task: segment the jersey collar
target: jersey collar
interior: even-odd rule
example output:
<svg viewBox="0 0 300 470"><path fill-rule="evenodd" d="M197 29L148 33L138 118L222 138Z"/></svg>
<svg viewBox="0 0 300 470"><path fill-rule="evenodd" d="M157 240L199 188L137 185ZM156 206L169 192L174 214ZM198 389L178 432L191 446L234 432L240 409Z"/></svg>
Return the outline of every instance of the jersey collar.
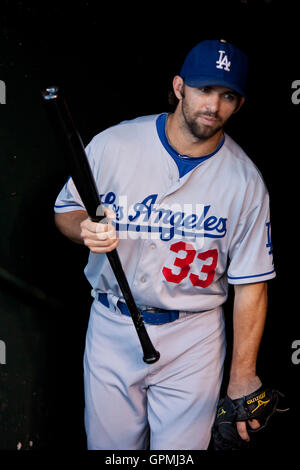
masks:
<svg viewBox="0 0 300 470"><path fill-rule="evenodd" d="M182 158L186 161L190 161L198 164L206 160L216 154L220 149L223 145L225 140L225 134L219 143L216 149L211 153L203 156L197 157L190 157L192 156L178 154L178 153L170 144L165 131L167 117L168 113L163 113L158 116L156 122L156 126L158 135L160 140L162 144L166 150L171 156L177 160L178 158L182 159Z"/></svg>

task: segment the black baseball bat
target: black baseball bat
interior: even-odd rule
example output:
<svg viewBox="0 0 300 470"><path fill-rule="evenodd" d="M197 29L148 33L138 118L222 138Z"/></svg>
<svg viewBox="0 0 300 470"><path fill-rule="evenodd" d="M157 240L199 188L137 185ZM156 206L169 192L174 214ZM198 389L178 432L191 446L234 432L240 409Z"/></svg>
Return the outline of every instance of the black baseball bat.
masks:
<svg viewBox="0 0 300 470"><path fill-rule="evenodd" d="M43 98L48 108L52 108L54 113L54 117L60 128L62 136L64 140L69 163L71 176L91 221L100 222L105 218L104 211L93 175L85 151L83 143L72 118L69 108L61 91L58 87L54 86L45 89L42 93ZM143 359L148 365L155 362L159 359L160 354L154 347L150 339L144 324L142 316L136 305L116 248L106 254L130 313L139 338L143 353Z"/></svg>

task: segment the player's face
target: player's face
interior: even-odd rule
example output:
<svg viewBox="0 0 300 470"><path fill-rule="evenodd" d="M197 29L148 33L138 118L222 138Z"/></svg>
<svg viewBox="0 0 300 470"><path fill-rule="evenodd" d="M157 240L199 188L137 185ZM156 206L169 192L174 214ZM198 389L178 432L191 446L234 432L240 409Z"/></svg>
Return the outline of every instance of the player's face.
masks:
<svg viewBox="0 0 300 470"><path fill-rule="evenodd" d="M214 86L197 88L189 87L184 84L181 90L181 97L182 95L181 106L182 117L186 127L193 136L200 140L206 140L212 137L222 129L232 114L238 110L243 101L235 92L228 88L219 86Z"/></svg>

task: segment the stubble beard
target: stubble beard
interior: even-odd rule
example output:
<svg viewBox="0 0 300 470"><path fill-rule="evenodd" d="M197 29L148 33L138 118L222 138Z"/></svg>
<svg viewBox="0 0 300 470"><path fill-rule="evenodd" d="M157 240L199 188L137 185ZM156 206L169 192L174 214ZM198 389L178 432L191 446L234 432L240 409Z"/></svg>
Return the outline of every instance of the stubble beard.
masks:
<svg viewBox="0 0 300 470"><path fill-rule="evenodd" d="M191 114L189 109L185 101L185 97L182 100L182 114L184 121L185 126L192 136L199 140L199 141L203 141L207 140L212 137L219 132L223 128L223 124L216 122L216 126L210 125L206 125L198 121L197 118L202 116L212 118L218 119L216 113L206 112L199 113L195 114Z"/></svg>

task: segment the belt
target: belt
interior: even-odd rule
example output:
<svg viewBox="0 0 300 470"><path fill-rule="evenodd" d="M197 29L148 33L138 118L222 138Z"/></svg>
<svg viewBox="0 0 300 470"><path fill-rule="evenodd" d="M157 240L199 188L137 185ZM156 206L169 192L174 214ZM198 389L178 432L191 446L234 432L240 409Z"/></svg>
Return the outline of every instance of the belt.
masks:
<svg viewBox="0 0 300 470"><path fill-rule="evenodd" d="M143 309L138 308L138 310L142 315L144 322L149 324L158 325L167 323L172 322L178 319L180 312L176 310L169 310L153 308ZM125 302L118 301L117 306L122 314L130 317L131 315ZM98 300L104 305L109 308L109 302L107 296L107 294L103 293L98 293Z"/></svg>

